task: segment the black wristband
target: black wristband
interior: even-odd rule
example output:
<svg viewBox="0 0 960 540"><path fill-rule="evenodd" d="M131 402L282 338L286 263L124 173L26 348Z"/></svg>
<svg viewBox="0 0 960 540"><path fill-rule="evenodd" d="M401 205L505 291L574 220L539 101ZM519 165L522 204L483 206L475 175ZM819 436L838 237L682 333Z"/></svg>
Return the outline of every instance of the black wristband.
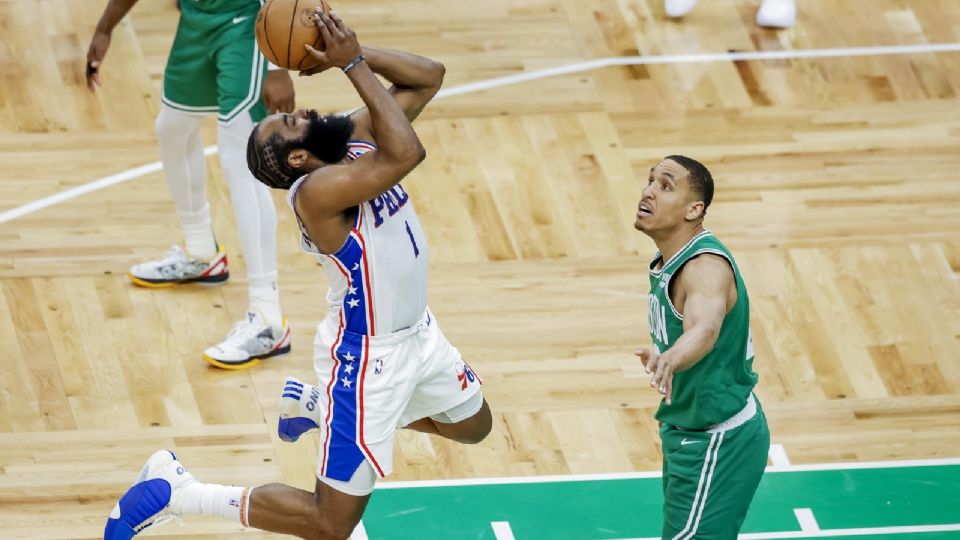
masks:
<svg viewBox="0 0 960 540"><path fill-rule="evenodd" d="M344 67L343 66L342 70L345 74L361 62L365 61L365 57L361 54Z"/></svg>

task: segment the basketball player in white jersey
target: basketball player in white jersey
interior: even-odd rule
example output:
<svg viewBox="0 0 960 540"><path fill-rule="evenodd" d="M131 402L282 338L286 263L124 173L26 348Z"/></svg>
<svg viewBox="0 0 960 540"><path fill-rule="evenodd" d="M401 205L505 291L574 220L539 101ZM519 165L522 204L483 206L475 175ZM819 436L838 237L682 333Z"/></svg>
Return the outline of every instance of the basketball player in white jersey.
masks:
<svg viewBox="0 0 960 540"><path fill-rule="evenodd" d="M320 447L315 492L309 492L277 483L251 488L202 483L194 478L169 450L153 454L138 479L113 510L104 535L107 540L130 538L148 526L189 513L215 514L259 529L317 539L347 539L359 522L377 479L391 473L395 429L403 427L473 444L487 437L493 418L480 390L480 381L439 329L437 321L427 306L427 244L411 202L400 181L424 159L425 152L411 124L443 84L443 64L404 52L359 46L355 34L334 15L319 14L317 22L326 45L326 52L310 51L323 64L309 74L335 66L342 69L367 106L349 115L318 116L314 110L272 115L257 125L248 142L248 163L253 174L266 185L289 190L289 200L300 225L302 249L318 256L329 278L328 313L316 334L314 364L320 383L315 387L288 377L281 395L280 438L293 441L309 429L320 428ZM394 85L388 92L377 79L376 73Z"/></svg>

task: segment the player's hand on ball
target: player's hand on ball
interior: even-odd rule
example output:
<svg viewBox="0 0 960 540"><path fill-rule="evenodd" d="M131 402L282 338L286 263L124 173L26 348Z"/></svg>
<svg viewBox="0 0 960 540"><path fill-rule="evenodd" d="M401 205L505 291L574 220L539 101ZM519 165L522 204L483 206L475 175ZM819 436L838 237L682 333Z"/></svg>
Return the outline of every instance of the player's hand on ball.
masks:
<svg viewBox="0 0 960 540"><path fill-rule="evenodd" d="M319 65L309 70L301 72L301 74L312 75L334 66L344 68L361 55L361 49L355 33L332 11L329 15L318 9L315 21L323 40L326 49L322 51L316 49L309 45L304 45L312 57L318 61Z"/></svg>
<svg viewBox="0 0 960 540"><path fill-rule="evenodd" d="M85 70L87 86L90 91L94 91L96 86L100 86L99 73L99 68L110 44L111 38L111 33L97 31L93 36L86 57L86 68Z"/></svg>
<svg viewBox="0 0 960 540"><path fill-rule="evenodd" d="M295 94L293 82L289 74L286 70L280 69L276 70L268 71L263 84L263 99L270 113L282 112L287 113L293 112L295 108Z"/></svg>

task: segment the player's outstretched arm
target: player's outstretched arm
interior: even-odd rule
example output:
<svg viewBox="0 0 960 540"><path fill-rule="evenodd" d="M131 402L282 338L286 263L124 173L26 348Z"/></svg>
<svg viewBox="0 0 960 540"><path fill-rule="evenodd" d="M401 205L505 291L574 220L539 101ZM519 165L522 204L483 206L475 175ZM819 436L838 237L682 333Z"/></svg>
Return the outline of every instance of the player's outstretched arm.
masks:
<svg viewBox="0 0 960 540"><path fill-rule="evenodd" d="M99 68L110 44L112 32L116 26L131 9L138 0L110 0L98 22L87 53L86 62L86 81L89 90L94 91L96 86L100 86L99 75Z"/></svg>
<svg viewBox="0 0 960 540"><path fill-rule="evenodd" d="M644 362L646 369L652 373L651 385L665 396L667 404L671 403L673 373L683 371L695 365L712 350L719 336L723 321L727 313L736 301L735 293L731 298L731 288L735 286L734 275L730 265L725 259L717 255L705 254L690 260L684 267L679 277L678 291L683 298L683 333L669 350L656 357Z"/></svg>
<svg viewBox="0 0 960 540"><path fill-rule="evenodd" d="M304 184L299 193L300 204L307 204L318 217L337 215L343 211L382 194L399 182L425 158L425 151L407 116L393 97L383 86L367 63L362 60L361 48L353 31L334 15L318 12L317 24L327 48L324 52L308 47L309 52L324 65L342 68L365 104L370 116L371 129L376 135L377 148L347 165L331 165L315 170Z"/></svg>

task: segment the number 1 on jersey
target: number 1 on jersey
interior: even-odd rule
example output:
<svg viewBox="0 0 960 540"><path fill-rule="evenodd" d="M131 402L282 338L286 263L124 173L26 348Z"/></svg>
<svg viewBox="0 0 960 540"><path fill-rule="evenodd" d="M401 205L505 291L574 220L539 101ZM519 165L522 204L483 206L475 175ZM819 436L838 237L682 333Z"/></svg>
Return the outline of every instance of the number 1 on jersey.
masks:
<svg viewBox="0 0 960 540"><path fill-rule="evenodd" d="M418 257L420 252L414 237L413 233L409 224L409 222L405 221L406 229L407 232L411 241L412 246L414 251L415 258Z"/></svg>

